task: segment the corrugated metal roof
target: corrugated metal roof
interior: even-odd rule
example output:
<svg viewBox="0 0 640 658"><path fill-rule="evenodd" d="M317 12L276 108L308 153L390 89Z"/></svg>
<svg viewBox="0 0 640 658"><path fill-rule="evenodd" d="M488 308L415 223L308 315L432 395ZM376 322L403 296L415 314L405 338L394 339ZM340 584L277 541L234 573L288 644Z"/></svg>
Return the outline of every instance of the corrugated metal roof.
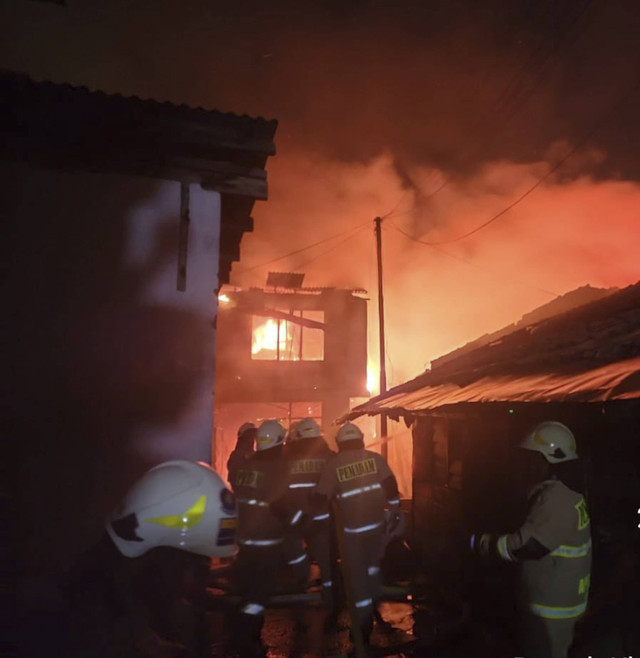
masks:
<svg viewBox="0 0 640 658"><path fill-rule="evenodd" d="M276 154L273 139L278 121L221 111L130 96L90 89L84 86L75 86L65 83L58 84L47 81L38 82L25 75L8 71L0 71L0 83L4 97L17 100L16 108L33 112L38 110L38 105L33 101L40 100L43 124L42 128L48 125L59 127L76 112L89 121L91 113L104 112L125 122L120 128L126 128L126 122L145 132L153 132L156 136L173 137L172 142L176 142L176 127L182 128L181 139L192 138L202 145L209 143L219 146L223 143L228 148L257 152L266 156ZM28 117L14 115L15 127L19 127ZM4 109L7 118L11 117L12 105L7 104ZM110 126L93 126L99 132Z"/></svg>
<svg viewBox="0 0 640 658"><path fill-rule="evenodd" d="M23 161L42 167L72 171L142 176L198 184L223 194L219 274L221 283L228 282L232 260L239 259L239 246L243 232L253 230L253 221L250 215L255 199L267 199L268 191L265 168L267 158L275 153L274 136L278 121L238 115L90 90L84 87L33 81L26 75L3 71L0 75L0 91L3 101L0 111L0 157L9 160Z"/></svg>
<svg viewBox="0 0 640 658"><path fill-rule="evenodd" d="M484 377L463 387L452 382L431 386L426 386L411 392L390 394L381 400L373 400L357 407L349 417L386 412L392 417L407 414L420 415L441 407L464 403L509 402L550 402L554 401L575 402L602 402L614 400L640 399L640 357L592 369L585 372L561 374L550 372L517 377L507 375Z"/></svg>
<svg viewBox="0 0 640 658"><path fill-rule="evenodd" d="M440 407L462 403L503 402L549 402L553 401L592 402L640 399L640 282L610 296L542 321L519 328L496 341L462 353L454 358L440 360L441 365L355 408L343 419L384 412L393 417L406 413L421 415Z"/></svg>

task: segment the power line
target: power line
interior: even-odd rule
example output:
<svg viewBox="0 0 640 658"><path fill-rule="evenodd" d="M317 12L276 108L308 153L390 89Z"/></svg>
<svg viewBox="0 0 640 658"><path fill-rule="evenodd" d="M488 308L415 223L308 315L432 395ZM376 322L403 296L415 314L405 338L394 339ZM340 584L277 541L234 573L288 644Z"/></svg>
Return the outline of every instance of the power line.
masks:
<svg viewBox="0 0 640 658"><path fill-rule="evenodd" d="M289 257L305 251L321 244L323 244L357 229L369 224L369 221L353 226L343 231L339 232L321 240L315 242L303 247L275 258L245 269L240 270L235 274L242 274L247 273L285 259Z"/></svg>
<svg viewBox="0 0 640 658"><path fill-rule="evenodd" d="M294 269L301 269L307 266L311 263L317 260L328 253L340 247L347 242L351 240L359 234L363 230L367 227L365 226L360 226L353 234L348 236L336 244L300 264L297 264Z"/></svg>
<svg viewBox="0 0 640 658"><path fill-rule="evenodd" d="M533 192L573 156L577 151L581 149L592 136L604 125L609 121L640 86L640 77L635 82L635 83L610 110L603 115L579 143L574 147L543 176L533 185L529 188L518 198L486 221L466 233L453 239L435 242L422 240L413 236L399 229L403 233L412 240L430 246L437 246L449 244L457 242L467 238L488 226L497 220L521 202Z"/></svg>
<svg viewBox="0 0 640 658"><path fill-rule="evenodd" d="M413 241L424 245L450 258L461 262L469 266L479 270L485 273L498 278L504 282L506 278L510 282L515 283L524 287L539 291L556 298L560 297L560 294L522 281L514 278L511 274L507 275L485 268L472 261L451 253L436 246L428 244L414 238L400 228L391 220L392 227L407 238Z"/></svg>
<svg viewBox="0 0 640 658"><path fill-rule="evenodd" d="M510 122L526 104L544 78L540 73L565 39L576 26L592 4L594 0L586 0L577 13L569 22L564 31L554 40L547 44L544 39L512 76L500 92L489 113L489 118L502 128ZM492 137L487 131L483 130L467 152L472 156L476 154L491 141L495 141L496 137ZM453 182L453 178L449 175L431 192L422 196L421 202L428 201ZM538 74L528 92L522 83L531 63L538 69ZM419 207L415 204L407 210L398 213L394 212L407 192L406 189L388 215L397 217L414 212ZM432 172L428 176L413 187L414 191L420 193L422 187ZM539 55L542 55L541 63L536 65L536 60L540 61ZM476 127L480 128L481 121L476 121ZM513 96L513 102L509 102L509 96ZM504 118L499 117L504 112Z"/></svg>

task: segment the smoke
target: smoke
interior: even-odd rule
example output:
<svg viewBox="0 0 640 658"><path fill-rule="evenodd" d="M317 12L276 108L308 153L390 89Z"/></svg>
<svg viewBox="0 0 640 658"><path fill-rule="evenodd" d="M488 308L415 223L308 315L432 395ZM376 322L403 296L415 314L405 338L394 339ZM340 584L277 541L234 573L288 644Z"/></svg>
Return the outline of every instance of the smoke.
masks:
<svg viewBox="0 0 640 658"><path fill-rule="evenodd" d="M255 207L256 230L243 238L241 260L231 271L234 285L264 285L269 270L306 272L305 285L363 288L369 291L369 352L374 363L378 354L376 265L373 218L392 211L383 224L383 256L389 385L396 385L420 373L432 359L482 335L507 325L541 304L587 283L599 287L625 286L640 279L637 247L640 242L640 185L629 181L597 180L590 173L606 156L601 151L587 150L570 159L572 178L564 176L564 169L553 175L509 212L484 229L463 240L431 247L411 240L397 229L428 242L447 243L479 226L531 188L552 166L547 160L525 164L506 161L489 162L466 180L451 181L425 202L420 200L448 180L444 172L418 166L399 174L390 155L383 155L366 164L345 163L298 151L277 157L269 167L271 189L269 202ZM340 235L302 252L271 263L267 262L335 234ZM549 157L568 152L567 143L551 146ZM426 184L407 186L407 179Z"/></svg>
<svg viewBox="0 0 640 658"><path fill-rule="evenodd" d="M0 44L3 66L35 77L124 94L278 119L278 157L269 159L270 201L255 208L255 232L243 237L242 261L233 266L232 282L242 285L263 285L268 269L305 271L305 285L363 287L370 291L369 354L377 361L376 272L372 219L391 211L383 230L389 385L394 385L421 372L430 360L484 333L499 328L557 295L582 285L623 286L640 278L637 256L640 226L640 160L637 155L640 96L637 92L607 120L597 125L638 78L640 55L637 45L639 10L637 0L535 2L504 0L410 3L365 0L304 3L282 0L227 3L193 0L187 9L174 0L156 0L151 11L146 3L93 0L59 9L40 3L4 3L6 31ZM412 242L396 228L431 242L445 242L474 229L521 195L588 134L588 144L514 209L470 238L435 248ZM315 248L257 269L249 268L321 240Z"/></svg>

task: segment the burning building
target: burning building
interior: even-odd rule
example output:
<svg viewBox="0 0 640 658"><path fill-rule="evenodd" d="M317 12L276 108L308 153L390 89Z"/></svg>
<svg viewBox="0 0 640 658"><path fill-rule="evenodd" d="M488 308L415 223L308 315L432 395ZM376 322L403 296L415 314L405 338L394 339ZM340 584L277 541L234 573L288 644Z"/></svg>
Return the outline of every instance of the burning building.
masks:
<svg viewBox="0 0 640 658"><path fill-rule="evenodd" d="M513 527L522 516L521 504L526 495L516 477L517 446L528 429L545 420L559 420L573 429L585 472L585 494L591 515L594 549L593 600L608 601L611 623L617 623L632 609L633 589L614 588L616 565L624 563L637 547L638 507L640 496L640 282L619 291L587 291L592 301L553 315L562 298L497 333L483 337L432 362L431 368L421 375L355 408L349 416L385 414L394 420L403 419L413 430L413 543L425 555L437 560L441 572L451 569L451 578L479 586L464 560L469 548L457 540L478 529L499 533ZM491 586L503 586L509 575L500 571ZM512 601L509 595L499 600Z"/></svg>
<svg viewBox="0 0 640 658"><path fill-rule="evenodd" d="M354 398L367 396L367 302L364 291L329 288L302 288L302 275L270 273L266 288L234 289L226 288L221 291L217 328L216 405L215 455L217 467L222 469L234 444L237 427L247 420L257 422L265 418L279 418L287 427L294 421L309 417L316 419L328 437L332 434L331 426L334 420L351 408Z"/></svg>

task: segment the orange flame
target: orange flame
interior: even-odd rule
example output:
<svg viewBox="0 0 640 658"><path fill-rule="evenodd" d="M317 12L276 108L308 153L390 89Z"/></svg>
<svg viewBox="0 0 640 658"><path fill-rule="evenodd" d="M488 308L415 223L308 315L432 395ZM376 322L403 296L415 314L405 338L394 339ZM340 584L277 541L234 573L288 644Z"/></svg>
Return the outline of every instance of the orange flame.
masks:
<svg viewBox="0 0 640 658"><path fill-rule="evenodd" d="M264 350L276 352L278 345L278 324L274 319L269 318L261 325L255 328L253 332L251 353L255 355ZM283 339L281 335L280 343L280 347L284 348Z"/></svg>
<svg viewBox="0 0 640 658"><path fill-rule="evenodd" d="M375 391L377 391L379 387L379 370L375 364L369 362L367 366L367 380L366 387L370 395L374 395Z"/></svg>

